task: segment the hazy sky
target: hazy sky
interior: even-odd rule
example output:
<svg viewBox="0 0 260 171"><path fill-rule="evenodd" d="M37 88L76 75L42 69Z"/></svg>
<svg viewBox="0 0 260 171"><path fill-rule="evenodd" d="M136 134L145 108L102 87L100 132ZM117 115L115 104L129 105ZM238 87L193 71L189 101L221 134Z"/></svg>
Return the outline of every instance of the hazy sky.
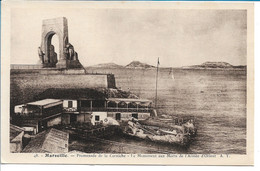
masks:
<svg viewBox="0 0 260 171"><path fill-rule="evenodd" d="M138 60L149 64L156 65L158 56L160 59L161 66L177 67L198 64L208 61L223 61L235 65L246 65L246 35L247 31L246 10L183 10L169 9L165 10L151 9L92 9L72 8L68 9L61 8L35 9L20 8L12 10L11 23L11 64L36 64L39 58L36 48L40 46L41 40L42 19L65 17L68 19L69 34L69 41L78 53L80 62L86 66L102 63L113 62L118 64L125 65L134 60ZM57 38L53 37L53 44L56 45ZM58 52L58 47L56 47L56 52Z"/></svg>

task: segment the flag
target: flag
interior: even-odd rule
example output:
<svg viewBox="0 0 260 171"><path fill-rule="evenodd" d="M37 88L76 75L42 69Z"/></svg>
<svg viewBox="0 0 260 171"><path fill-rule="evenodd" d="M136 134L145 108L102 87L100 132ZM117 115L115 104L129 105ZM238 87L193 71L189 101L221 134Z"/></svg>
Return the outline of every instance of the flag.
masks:
<svg viewBox="0 0 260 171"><path fill-rule="evenodd" d="M158 57L158 61L157 65L160 65L159 59Z"/></svg>

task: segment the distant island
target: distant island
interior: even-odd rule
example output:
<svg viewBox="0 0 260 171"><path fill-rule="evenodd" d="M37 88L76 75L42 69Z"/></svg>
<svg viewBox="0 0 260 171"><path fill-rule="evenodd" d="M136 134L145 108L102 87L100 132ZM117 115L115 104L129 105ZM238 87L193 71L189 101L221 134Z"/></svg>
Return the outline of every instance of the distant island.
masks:
<svg viewBox="0 0 260 171"><path fill-rule="evenodd" d="M104 63L91 66L88 67L90 68L128 68L143 69L154 68L156 67L145 63L143 63L139 61L132 61L132 62L125 66L120 65L113 63Z"/></svg>
<svg viewBox="0 0 260 171"><path fill-rule="evenodd" d="M204 63L200 64L202 65L197 65L187 66L181 67L184 69L236 69L245 70L246 68L247 67L243 65L235 66L230 64L226 62L206 62Z"/></svg>
<svg viewBox="0 0 260 171"><path fill-rule="evenodd" d="M148 64L142 63L138 61L134 61L124 67L129 68L154 68L156 67Z"/></svg>
<svg viewBox="0 0 260 171"><path fill-rule="evenodd" d="M199 65L195 65L187 66L180 67L180 69L226 69L233 70L231 69L240 70L246 70L246 66L244 65L235 66L230 64L226 62L206 62ZM116 64L114 63L104 63L91 66L88 66L88 68L108 68L116 69L116 68L120 69L125 68L144 69L151 69L156 68L155 66L140 62L141 61L132 61L132 62L125 66ZM168 68L168 69L173 67L161 67L160 65L160 68Z"/></svg>
<svg viewBox="0 0 260 171"><path fill-rule="evenodd" d="M101 64L94 65L92 66L88 66L90 67L93 68L91 67L96 68L123 68L124 66L113 63L103 63Z"/></svg>

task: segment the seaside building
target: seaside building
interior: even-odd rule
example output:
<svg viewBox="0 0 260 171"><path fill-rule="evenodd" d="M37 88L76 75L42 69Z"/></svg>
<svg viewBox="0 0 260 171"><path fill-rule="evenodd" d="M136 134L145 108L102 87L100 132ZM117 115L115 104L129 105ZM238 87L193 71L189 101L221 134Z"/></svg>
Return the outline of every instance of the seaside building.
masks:
<svg viewBox="0 0 260 171"><path fill-rule="evenodd" d="M79 97L75 98L67 98L63 99L63 104L64 114L70 114L70 119L69 123L77 121L78 122L90 122L94 125L95 124L107 122L106 117L110 117L120 122L120 121L127 120L133 117L137 119L142 120L147 119L151 115L152 109L152 101L145 99L140 99L118 98L88 98Z"/></svg>
<svg viewBox="0 0 260 171"><path fill-rule="evenodd" d="M48 127L55 125L61 124L61 117L63 110L63 102L62 100L52 99L43 99L45 100L41 100L24 104L16 106L15 105L15 110L16 124L24 128L24 131L29 134L35 134L44 130Z"/></svg>
<svg viewBox="0 0 260 171"><path fill-rule="evenodd" d="M105 91L100 91L93 89L48 89L41 94L36 97L39 99L48 98L43 100L15 106L15 114L22 117L21 123L19 125L23 127L28 131L33 131L34 134L54 125L63 124L69 124L74 122L85 123L90 123L95 124L104 123L108 121L106 118L110 117L120 122L126 120L130 119L133 117L138 119L143 120L149 117L153 111L152 105L152 101L146 99L124 98L116 98L108 96Z"/></svg>

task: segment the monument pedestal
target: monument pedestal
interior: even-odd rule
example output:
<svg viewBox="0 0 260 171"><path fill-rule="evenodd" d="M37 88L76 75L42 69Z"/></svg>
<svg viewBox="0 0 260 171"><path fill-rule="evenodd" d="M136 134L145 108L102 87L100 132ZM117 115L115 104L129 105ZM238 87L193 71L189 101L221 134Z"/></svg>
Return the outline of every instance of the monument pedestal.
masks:
<svg viewBox="0 0 260 171"><path fill-rule="evenodd" d="M63 60L59 60L57 64L56 63L56 68L59 69L66 69L67 67L67 62L64 58Z"/></svg>
<svg viewBox="0 0 260 171"><path fill-rule="evenodd" d="M82 67L81 63L77 60L68 60L67 63L67 68L69 69L82 68Z"/></svg>
<svg viewBox="0 0 260 171"><path fill-rule="evenodd" d="M42 64L43 68L54 68L56 66L55 63L44 63Z"/></svg>

